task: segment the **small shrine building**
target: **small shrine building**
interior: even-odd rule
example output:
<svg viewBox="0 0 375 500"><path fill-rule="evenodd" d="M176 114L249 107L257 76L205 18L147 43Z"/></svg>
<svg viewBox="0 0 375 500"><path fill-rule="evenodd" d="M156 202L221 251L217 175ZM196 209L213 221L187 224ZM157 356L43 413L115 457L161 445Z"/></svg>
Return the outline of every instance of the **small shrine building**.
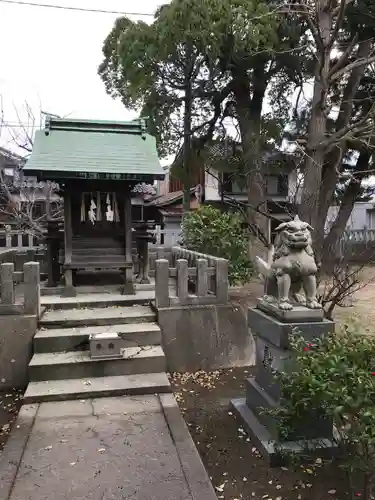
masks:
<svg viewBox="0 0 375 500"><path fill-rule="evenodd" d="M117 122L51 118L46 119L45 129L36 132L33 151L23 170L28 175L36 176L38 180L59 182L64 201L64 235L63 244L60 252L62 269L65 279L65 295L74 296L76 292L73 282L74 271L84 269L117 269L122 272L124 280L123 293L134 293L133 282L131 192L135 185L141 182L152 183L156 180L164 178L164 171L158 159L155 138L146 132L146 122L141 119L128 122Z"/></svg>

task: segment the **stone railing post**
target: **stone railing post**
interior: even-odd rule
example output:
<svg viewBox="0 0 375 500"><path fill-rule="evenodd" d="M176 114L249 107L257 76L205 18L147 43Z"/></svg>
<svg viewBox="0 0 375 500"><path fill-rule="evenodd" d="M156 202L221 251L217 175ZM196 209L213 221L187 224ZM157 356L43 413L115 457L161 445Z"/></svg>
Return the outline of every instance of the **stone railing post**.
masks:
<svg viewBox="0 0 375 500"><path fill-rule="evenodd" d="M164 259L157 259L155 263L156 264L155 273L155 295L156 307L170 307L169 288L169 265L168 260Z"/></svg>
<svg viewBox="0 0 375 500"><path fill-rule="evenodd" d="M1 297L2 304L7 305L13 305L15 301L15 291L13 275L14 271L14 263L3 263L0 267Z"/></svg>
<svg viewBox="0 0 375 500"><path fill-rule="evenodd" d="M25 314L36 315L38 318L40 315L40 266L38 262L29 262L24 264L24 310Z"/></svg>
<svg viewBox="0 0 375 500"><path fill-rule="evenodd" d="M12 240L11 229L9 225L6 225L5 228L5 234L6 244L6 248L11 248L12 246Z"/></svg>
<svg viewBox="0 0 375 500"><path fill-rule="evenodd" d="M206 259L200 259L202 258L196 260L196 269L197 273L196 278L196 296L201 297L206 296L208 292L208 276L207 272L208 262Z"/></svg>
<svg viewBox="0 0 375 500"><path fill-rule="evenodd" d="M228 303L228 260L219 258L216 261L216 291L217 303L224 305Z"/></svg>
<svg viewBox="0 0 375 500"><path fill-rule="evenodd" d="M187 303L188 297L188 261L185 259L178 259L176 263L177 275L177 296L182 306Z"/></svg>
<svg viewBox="0 0 375 500"><path fill-rule="evenodd" d="M160 260L164 260L165 254L164 248L160 246L158 247L156 247L156 251L157 259Z"/></svg>

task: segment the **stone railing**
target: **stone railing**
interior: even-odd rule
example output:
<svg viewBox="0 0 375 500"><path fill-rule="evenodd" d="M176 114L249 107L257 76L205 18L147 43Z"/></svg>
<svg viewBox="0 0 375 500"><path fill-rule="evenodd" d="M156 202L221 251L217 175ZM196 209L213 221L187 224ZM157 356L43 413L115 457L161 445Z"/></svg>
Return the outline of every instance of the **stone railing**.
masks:
<svg viewBox="0 0 375 500"><path fill-rule="evenodd" d="M37 250L45 248L45 245L41 238L32 233L23 230L17 229L13 229L7 225L2 229L0 231L0 246L3 248L11 248L19 250L27 250L32 249Z"/></svg>
<svg viewBox="0 0 375 500"><path fill-rule="evenodd" d="M14 263L17 251L16 249L0 249L0 264L3 263L7 263L12 262Z"/></svg>
<svg viewBox="0 0 375 500"><path fill-rule="evenodd" d="M157 258L156 262L155 277L155 291L156 307L166 307L196 305L207 305L216 304L225 305L228 301L228 260L208 255L203 254L179 247L172 247L169 260L165 258Z"/></svg>
<svg viewBox="0 0 375 500"><path fill-rule="evenodd" d="M29 262L24 264L23 268L23 272L15 272L13 263L4 263L0 264L0 282L1 292L0 315L16 315L23 314L40 316L40 270L38 262Z"/></svg>

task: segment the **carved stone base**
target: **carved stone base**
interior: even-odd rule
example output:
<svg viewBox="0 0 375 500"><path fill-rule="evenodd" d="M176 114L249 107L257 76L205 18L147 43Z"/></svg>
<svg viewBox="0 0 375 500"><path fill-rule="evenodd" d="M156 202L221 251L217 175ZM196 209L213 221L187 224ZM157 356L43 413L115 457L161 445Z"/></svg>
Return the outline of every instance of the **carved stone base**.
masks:
<svg viewBox="0 0 375 500"><path fill-rule="evenodd" d="M323 319L322 310L311 310L302 306L296 306L292 311L280 311L276 304L269 303L259 300L258 307L248 310L248 325L255 338L256 350L256 356L255 377L246 381L246 398L233 400L232 405L245 424L254 442L264 457L268 459L272 465L279 465L284 452L289 451L300 453L306 452L306 445L318 448L320 456L323 450L318 447L321 442L331 451L334 446L331 442L333 434L333 423L319 415L313 415L309 418L297 423L291 433L287 442L280 434L277 423L272 416L265 414L264 410L277 407L280 403L281 395L281 388L279 380L274 376L275 372L283 371L288 372L293 369L294 359L292 351L288 349L288 336L295 331L304 337L307 342L311 342L316 338L333 331L335 323Z"/></svg>
<svg viewBox="0 0 375 500"><path fill-rule="evenodd" d="M135 292L135 288L133 282L127 282L121 286L121 294L124 295L133 295L137 292Z"/></svg>
<svg viewBox="0 0 375 500"><path fill-rule="evenodd" d="M336 443L329 439L315 439L299 441L276 442L266 426L259 420L257 416L248 406L245 398L231 399L231 405L235 413L249 435L253 443L257 448L264 459L269 463L270 467L279 467L285 463L288 454L298 454L304 456L316 456L329 458L334 454L337 449Z"/></svg>
<svg viewBox="0 0 375 500"><path fill-rule="evenodd" d="M275 317L284 322L288 323L295 322L308 322L323 321L323 309L310 309L305 306L299 305L294 305L292 310L283 310L279 309L277 302L270 302L260 297L257 301L257 307L261 310Z"/></svg>
<svg viewBox="0 0 375 500"><path fill-rule="evenodd" d="M77 292L75 287L72 285L66 285L63 287L62 294L61 292L62 297L72 298L77 296Z"/></svg>

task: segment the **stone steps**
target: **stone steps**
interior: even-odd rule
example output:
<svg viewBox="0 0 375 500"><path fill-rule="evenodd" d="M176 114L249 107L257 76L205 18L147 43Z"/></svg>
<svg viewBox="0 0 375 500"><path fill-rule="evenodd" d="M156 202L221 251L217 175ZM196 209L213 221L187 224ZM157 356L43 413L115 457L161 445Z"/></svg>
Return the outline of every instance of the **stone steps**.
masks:
<svg viewBox="0 0 375 500"><path fill-rule="evenodd" d="M48 311L44 314L40 321L40 328L72 328L84 326L105 326L117 324L155 322L155 314L150 307L144 306L135 306L131 307L118 307L87 309L79 309Z"/></svg>
<svg viewBox="0 0 375 500"><path fill-rule="evenodd" d="M131 296L123 296L115 293L83 294L73 298L50 296L43 298L43 307L47 309L40 321L40 328L34 338L34 354L29 364L29 374L30 382L24 397L26 403L124 395L136 395L172 392L166 372L166 359L161 344L161 331L156 322L156 315L150 305L150 291L143 291ZM90 334L117 333L121 338L122 358L91 357L89 347Z"/></svg>
<svg viewBox="0 0 375 500"><path fill-rule="evenodd" d="M97 334L105 332L110 333L118 333L124 341L124 347L134 347L160 345L161 341L161 332L159 326L155 323L137 323L133 324L119 324L110 325L106 327L98 326L71 328L49 329L39 330L34 337L34 353L65 352L63 351L85 350L89 348L89 336L92 334Z"/></svg>
<svg viewBox="0 0 375 500"><path fill-rule="evenodd" d="M156 373L166 371L166 362L164 353L161 346L144 346L142 347L131 347L125 350L125 357L117 359L91 359L89 351L75 351L44 353L34 354L29 364L29 375L31 381L56 380L127 375L145 373Z"/></svg>
<svg viewBox="0 0 375 500"><path fill-rule="evenodd" d="M95 293L79 295L75 297L63 297L47 295L41 297L41 305L45 307L50 311L61 310L81 309L88 308L102 308L141 305L148 305L155 297L154 291L150 290L142 290L133 295L123 295L119 293Z"/></svg>
<svg viewBox="0 0 375 500"><path fill-rule="evenodd" d="M31 382L28 387L24 396L24 404L29 404L43 402L93 398L128 395L132 396L171 392L170 384L166 373L141 374L122 376L98 377L87 379L74 379L49 381Z"/></svg>

